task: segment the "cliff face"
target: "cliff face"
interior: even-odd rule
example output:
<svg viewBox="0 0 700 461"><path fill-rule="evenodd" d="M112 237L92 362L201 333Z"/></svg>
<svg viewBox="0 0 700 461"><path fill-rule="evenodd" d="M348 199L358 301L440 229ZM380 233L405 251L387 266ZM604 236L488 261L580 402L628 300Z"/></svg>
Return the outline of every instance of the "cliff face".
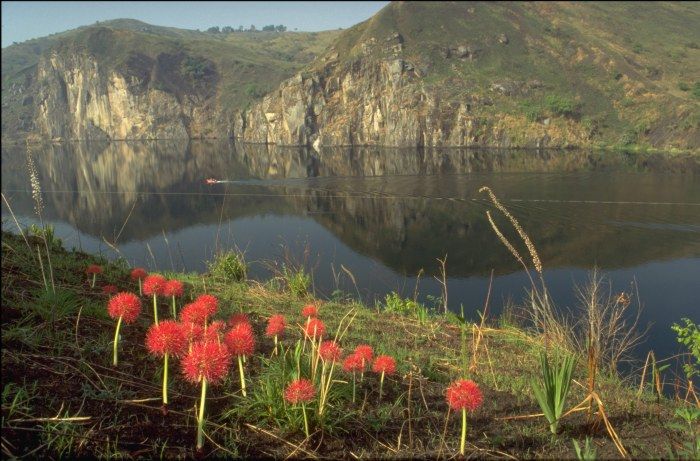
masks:
<svg viewBox="0 0 700 461"><path fill-rule="evenodd" d="M213 137L222 137L227 135L227 125L216 105L212 92L195 92L178 94L161 85L151 83L154 78L164 80L163 72L164 62L183 59L175 55L161 55L155 60L145 56L135 56L130 61L131 66L116 70L109 70L89 54L71 54L52 53L40 59L37 70L38 100L35 119L35 124L40 134L51 139L80 139L84 140L103 139L167 139Z"/></svg>
<svg viewBox="0 0 700 461"><path fill-rule="evenodd" d="M699 9L675 4L644 5L638 12L642 19L619 22L633 7L628 5L501 2L392 2L370 19L344 32L323 56L283 83L236 121L233 132L245 142L314 146L329 145L552 147L625 146L636 144L648 147L694 149L700 144L700 105L683 80L700 78L700 49L690 42L670 57L642 32L663 29L663 41L698 38Z"/></svg>
<svg viewBox="0 0 700 461"><path fill-rule="evenodd" d="M413 147L418 146L459 146L486 145L502 147L523 146L531 147L585 145L589 136L581 126L566 119L548 120L546 125L542 123L524 123L521 119L504 114L485 116L480 109L494 105L492 98L466 93L455 99L444 99L437 92L426 89L421 80L421 72L409 61L397 57L379 61L361 58L344 66L332 61L328 63L319 71L305 75L299 74L283 83L278 91L268 96L245 115L234 131L243 141L287 145L309 145L317 148L323 145L375 145Z"/></svg>

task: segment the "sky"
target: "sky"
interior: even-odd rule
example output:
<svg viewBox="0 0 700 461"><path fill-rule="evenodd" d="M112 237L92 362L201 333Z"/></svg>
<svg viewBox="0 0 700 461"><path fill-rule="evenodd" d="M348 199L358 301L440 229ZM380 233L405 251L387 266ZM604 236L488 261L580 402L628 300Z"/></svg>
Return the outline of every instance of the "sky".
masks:
<svg viewBox="0 0 700 461"><path fill-rule="evenodd" d="M285 25L291 31L317 31L349 27L367 19L386 5L388 1L319 2L118 2L49 2L1 1L2 48L29 39L36 38L105 20L121 18L137 19L153 25L205 30L213 26L231 26L235 28L242 24L245 28L254 25L259 29L268 24Z"/></svg>

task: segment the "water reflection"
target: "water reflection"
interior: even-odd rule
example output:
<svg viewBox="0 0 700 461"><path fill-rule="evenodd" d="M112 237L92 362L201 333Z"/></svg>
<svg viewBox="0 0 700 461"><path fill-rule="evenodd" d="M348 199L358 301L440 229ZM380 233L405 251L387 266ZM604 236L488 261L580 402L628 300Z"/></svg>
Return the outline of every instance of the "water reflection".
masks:
<svg viewBox="0 0 700 461"><path fill-rule="evenodd" d="M47 219L65 221L87 235L128 243L205 224L216 228L220 222L261 215L295 215L313 219L358 253L374 258L401 274L415 274L422 269L430 276L438 270L435 258L448 255L451 276L487 275L493 268L498 275L520 270L508 252L495 238L484 213L491 206L477 192L480 185L491 185L532 237L547 267L629 267L650 261L700 256L700 188L694 176L700 173L697 159L682 157L645 156L577 151L514 151L450 149L436 150L358 148L313 150L270 146L199 142L185 143L161 141L46 145L34 153L43 193ZM23 147L3 148L2 161L3 190L9 196L18 215L32 215L32 203ZM226 179L227 183L208 186L202 182L207 177ZM498 223L509 238L515 238L505 220ZM214 245L213 229L205 244ZM202 267L192 260L188 267Z"/></svg>

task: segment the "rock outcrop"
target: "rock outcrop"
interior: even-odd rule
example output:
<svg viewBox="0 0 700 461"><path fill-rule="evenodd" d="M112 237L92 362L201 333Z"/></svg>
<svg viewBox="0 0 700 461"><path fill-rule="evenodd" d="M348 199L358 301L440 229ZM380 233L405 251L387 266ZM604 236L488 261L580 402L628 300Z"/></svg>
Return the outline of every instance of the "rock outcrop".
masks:
<svg viewBox="0 0 700 461"><path fill-rule="evenodd" d="M39 61L37 72L37 105L35 123L39 133L48 138L64 140L129 139L166 139L216 137L225 137L227 132L227 123L216 106L213 91L178 91L167 84L173 73L166 64L181 61L184 57L175 55L161 55L154 59L141 55L133 55L127 65L117 70L107 69L106 65L88 54L68 54L54 52Z"/></svg>
<svg viewBox="0 0 700 461"><path fill-rule="evenodd" d="M241 118L234 129L237 137L246 142L314 146L375 145L404 147L441 146L552 147L586 143L587 136L580 126L567 120L559 120L556 128L550 129L542 123L529 123L506 114L482 115L483 107L493 105L492 99L476 94L462 94L459 98L445 99L435 92L425 89L418 66L402 58L377 60L361 57L340 68L331 58L320 71L305 74L301 73L283 83L277 91L268 95Z"/></svg>

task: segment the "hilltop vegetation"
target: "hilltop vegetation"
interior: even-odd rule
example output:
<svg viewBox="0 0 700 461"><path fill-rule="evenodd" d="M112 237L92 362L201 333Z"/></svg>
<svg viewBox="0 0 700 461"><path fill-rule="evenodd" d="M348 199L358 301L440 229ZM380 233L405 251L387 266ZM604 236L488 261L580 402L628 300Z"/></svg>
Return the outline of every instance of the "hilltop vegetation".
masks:
<svg viewBox="0 0 700 461"><path fill-rule="evenodd" d="M60 100L61 80L66 80L65 60L70 57L90 55L104 72L115 71L138 80L137 88L163 90L175 96L188 137L219 137L228 132L248 141L311 145L320 137L322 144L475 145L546 147L588 146L696 150L700 144L700 6L696 3L566 2L393 2L369 19L345 31L283 32L283 26L267 26L265 31L234 31L233 27L196 31L156 26L129 19L109 21L7 47L2 53L3 138L33 131L49 138L89 137L91 123L111 137L143 138L183 132L182 128L156 127L146 132L119 132L103 125L113 117L107 113L68 121L41 120L38 111L58 120L68 110ZM136 120L152 109L173 104L160 102L139 106L134 114L124 115ZM57 65L46 63L45 77L36 75L43 58L52 53L61 59ZM84 100L82 113L96 111ZM160 115L172 126L173 114ZM65 129L51 124L82 126ZM69 88L68 95L85 92Z"/></svg>

